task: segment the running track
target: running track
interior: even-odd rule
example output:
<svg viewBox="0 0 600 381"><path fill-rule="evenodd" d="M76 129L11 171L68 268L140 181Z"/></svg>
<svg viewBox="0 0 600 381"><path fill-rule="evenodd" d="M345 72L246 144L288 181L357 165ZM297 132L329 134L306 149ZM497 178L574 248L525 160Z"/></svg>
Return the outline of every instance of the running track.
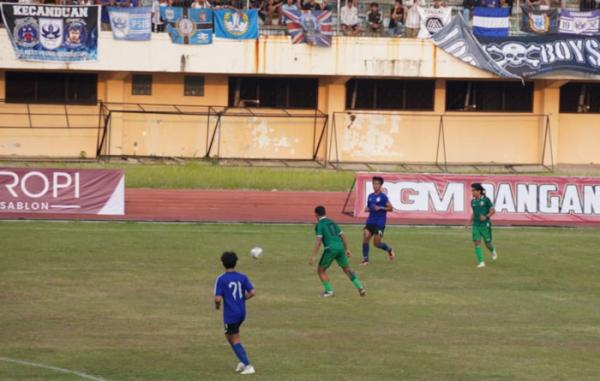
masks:
<svg viewBox="0 0 600 381"><path fill-rule="evenodd" d="M154 221L179 222L245 222L278 223L305 223L314 222L314 206L323 205L327 208L329 216L341 223L359 223L363 221L341 213L347 192L304 192L213 190L174 190L152 189L127 189L125 197L126 201L126 216L116 216L75 215L63 214L7 213L0 214L0 219L57 219ZM352 208L351 203L348 210Z"/></svg>

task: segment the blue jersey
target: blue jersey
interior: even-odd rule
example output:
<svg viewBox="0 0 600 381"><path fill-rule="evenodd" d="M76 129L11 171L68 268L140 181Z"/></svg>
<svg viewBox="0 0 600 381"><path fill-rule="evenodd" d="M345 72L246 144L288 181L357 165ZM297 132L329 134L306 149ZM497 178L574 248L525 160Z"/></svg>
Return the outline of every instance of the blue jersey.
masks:
<svg viewBox="0 0 600 381"><path fill-rule="evenodd" d="M378 194L372 193L368 196L367 205L368 210L369 208L369 216L366 223L368 225L373 225L380 228L385 228L386 222L387 211L383 210L375 211L375 206L379 206L383 208L386 206L389 200L386 194L382 192Z"/></svg>
<svg viewBox="0 0 600 381"><path fill-rule="evenodd" d="M247 276L238 272L225 272L215 279L214 295L223 297L223 318L225 324L232 324L244 321L246 316L245 297L245 293L254 289L254 288Z"/></svg>

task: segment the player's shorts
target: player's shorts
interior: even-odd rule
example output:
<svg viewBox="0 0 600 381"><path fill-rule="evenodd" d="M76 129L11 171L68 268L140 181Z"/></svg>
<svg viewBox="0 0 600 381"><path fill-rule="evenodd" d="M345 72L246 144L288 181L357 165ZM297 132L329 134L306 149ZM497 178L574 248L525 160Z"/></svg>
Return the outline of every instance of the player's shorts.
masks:
<svg viewBox="0 0 600 381"><path fill-rule="evenodd" d="M224 329L226 334L230 335L234 334L238 334L240 330L240 327L243 323L243 321L241 321L237 323L229 323L231 324L225 323L224 325Z"/></svg>
<svg viewBox="0 0 600 381"><path fill-rule="evenodd" d="M483 238L484 242L488 243L492 241L492 228L490 223L489 222L481 225L477 225L473 224L472 227L472 235L473 241L479 241Z"/></svg>
<svg viewBox="0 0 600 381"><path fill-rule="evenodd" d="M344 249L339 249L326 249L323 253L319 262L319 266L326 269L330 267L334 260L335 260L341 268L349 266L349 261L347 257Z"/></svg>
<svg viewBox="0 0 600 381"><path fill-rule="evenodd" d="M365 224L364 230L370 231L369 232L373 235L378 235L382 237L383 237L385 228L385 226L381 227L376 225L368 224L366 226Z"/></svg>

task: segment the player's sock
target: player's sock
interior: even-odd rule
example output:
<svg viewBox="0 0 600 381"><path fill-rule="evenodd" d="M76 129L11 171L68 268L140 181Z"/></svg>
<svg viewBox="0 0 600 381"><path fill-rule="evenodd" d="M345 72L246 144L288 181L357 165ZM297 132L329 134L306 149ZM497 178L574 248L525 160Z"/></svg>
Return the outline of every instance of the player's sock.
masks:
<svg viewBox="0 0 600 381"><path fill-rule="evenodd" d="M387 252L389 252L390 248L386 243L381 242L378 246L378 248L383 250Z"/></svg>
<svg viewBox="0 0 600 381"><path fill-rule="evenodd" d="M355 286L359 290L363 288L361 283L360 281L354 272L350 272L349 276L352 282Z"/></svg>
<svg viewBox="0 0 600 381"><path fill-rule="evenodd" d="M488 249L490 252L494 252L495 250L495 246L494 248L493 244L490 244L488 248Z"/></svg>
<svg viewBox="0 0 600 381"><path fill-rule="evenodd" d="M331 284L329 281L322 281L322 282L325 292L329 292L333 291Z"/></svg>
<svg viewBox="0 0 600 381"><path fill-rule="evenodd" d="M246 366L250 364L248 357L244 348L241 343L237 343L232 346L235 353L239 360Z"/></svg>
<svg viewBox="0 0 600 381"><path fill-rule="evenodd" d="M481 248L480 246L476 246L475 248L475 252L478 262L479 263L485 262L484 261L484 260Z"/></svg>
<svg viewBox="0 0 600 381"><path fill-rule="evenodd" d="M363 243L362 248L363 257L364 261L369 261L369 243Z"/></svg>

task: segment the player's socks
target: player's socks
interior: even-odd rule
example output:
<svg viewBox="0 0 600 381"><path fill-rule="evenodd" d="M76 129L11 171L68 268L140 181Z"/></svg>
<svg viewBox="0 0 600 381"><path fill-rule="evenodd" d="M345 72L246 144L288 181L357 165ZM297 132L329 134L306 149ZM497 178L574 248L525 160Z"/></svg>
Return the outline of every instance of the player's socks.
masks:
<svg viewBox="0 0 600 381"><path fill-rule="evenodd" d="M239 360L247 367L250 363L248 357L244 348L241 343L237 343L232 346L235 353Z"/></svg>
<svg viewBox="0 0 600 381"><path fill-rule="evenodd" d="M322 282L325 292L332 292L333 290L330 282L328 281L322 281Z"/></svg>
<svg viewBox="0 0 600 381"><path fill-rule="evenodd" d="M363 288L361 282L353 271L350 271L349 276L350 279L357 289L361 289Z"/></svg>
<svg viewBox="0 0 600 381"><path fill-rule="evenodd" d="M363 243L362 248L363 260L367 262L369 261L369 243Z"/></svg>
<svg viewBox="0 0 600 381"><path fill-rule="evenodd" d="M390 247L385 243L381 242L378 246L378 248L383 250L387 252L391 251L390 250Z"/></svg>
<svg viewBox="0 0 600 381"><path fill-rule="evenodd" d="M484 260L481 248L480 246L476 246L475 248L475 252L478 262L479 263L485 262L484 261Z"/></svg>

